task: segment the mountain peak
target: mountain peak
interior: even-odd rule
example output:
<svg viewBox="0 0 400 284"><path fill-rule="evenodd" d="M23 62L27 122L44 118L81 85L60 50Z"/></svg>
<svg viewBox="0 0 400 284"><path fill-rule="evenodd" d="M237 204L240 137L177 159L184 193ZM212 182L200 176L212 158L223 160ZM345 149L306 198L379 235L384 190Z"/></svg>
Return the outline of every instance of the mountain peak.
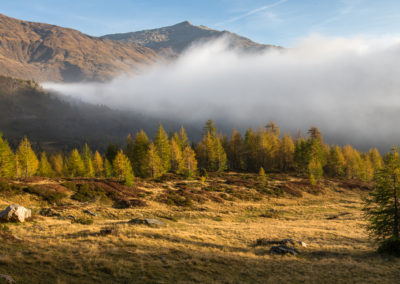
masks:
<svg viewBox="0 0 400 284"><path fill-rule="evenodd" d="M186 21L181 22L175 25L176 26L193 26L190 22L186 20Z"/></svg>

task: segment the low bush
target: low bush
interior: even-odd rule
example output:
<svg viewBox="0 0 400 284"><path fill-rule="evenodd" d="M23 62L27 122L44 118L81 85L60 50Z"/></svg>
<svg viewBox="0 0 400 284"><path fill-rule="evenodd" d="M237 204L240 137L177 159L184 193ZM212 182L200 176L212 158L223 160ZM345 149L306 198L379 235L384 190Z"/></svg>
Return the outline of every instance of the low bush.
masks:
<svg viewBox="0 0 400 284"><path fill-rule="evenodd" d="M16 192L21 190L21 187L17 185L13 184L11 184L8 182L4 180L0 180L0 193L4 193L9 194L16 193Z"/></svg>
<svg viewBox="0 0 400 284"><path fill-rule="evenodd" d="M90 225L94 223L93 219L87 218L75 218L74 220L73 218L71 222L73 223L77 223L85 225Z"/></svg>
<svg viewBox="0 0 400 284"><path fill-rule="evenodd" d="M24 191L28 193L36 195L42 199L50 204L60 204L62 199L63 199L68 196L67 195L66 193L58 191L48 187L49 186L29 186L26 188L24 188Z"/></svg>
<svg viewBox="0 0 400 284"><path fill-rule="evenodd" d="M84 183L86 184L79 184L76 186L76 190L75 194L71 196L71 200L72 199L82 202L86 202L99 198L99 199L106 198L105 190L92 184Z"/></svg>
<svg viewBox="0 0 400 284"><path fill-rule="evenodd" d="M378 252L384 254L388 254L400 257L400 239L398 238L391 238L382 242L378 249Z"/></svg>

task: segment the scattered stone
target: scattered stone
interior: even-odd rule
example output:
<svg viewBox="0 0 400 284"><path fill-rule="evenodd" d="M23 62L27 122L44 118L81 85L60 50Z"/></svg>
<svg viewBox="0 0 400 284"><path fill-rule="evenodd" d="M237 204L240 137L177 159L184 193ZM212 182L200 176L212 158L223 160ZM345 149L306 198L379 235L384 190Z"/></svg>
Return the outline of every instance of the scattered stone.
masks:
<svg viewBox="0 0 400 284"><path fill-rule="evenodd" d="M299 244L303 247L307 247L308 246L307 243L306 243L302 241L300 241Z"/></svg>
<svg viewBox="0 0 400 284"><path fill-rule="evenodd" d="M103 228L105 229L101 229L99 233L102 237L103 236L109 235L115 233L115 229L111 228Z"/></svg>
<svg viewBox="0 0 400 284"><path fill-rule="evenodd" d="M4 210L0 212L0 219L4 221L23 222L27 219L31 218L31 210L17 204L13 204L11 205L10 205Z"/></svg>
<svg viewBox="0 0 400 284"><path fill-rule="evenodd" d="M276 254L285 255L285 254L298 255L299 253L296 249L288 247L284 245L279 245L281 246L273 246L271 247L269 252L272 254Z"/></svg>
<svg viewBox="0 0 400 284"><path fill-rule="evenodd" d="M42 208L39 213L41 215L47 217L60 217L61 215L50 208Z"/></svg>
<svg viewBox="0 0 400 284"><path fill-rule="evenodd" d="M15 281L11 276L3 274L0 274L0 278L2 278L6 281L8 282L6 283L13 284L11 283L16 283Z"/></svg>
<svg viewBox="0 0 400 284"><path fill-rule="evenodd" d="M87 210L82 211L85 213L92 216L98 216L98 214L89 210L85 209Z"/></svg>
<svg viewBox="0 0 400 284"><path fill-rule="evenodd" d="M333 215L326 218L327 220L331 220L338 219L341 217L348 215L350 215L350 213L346 212L342 212L344 213L341 213L337 215Z"/></svg>
<svg viewBox="0 0 400 284"><path fill-rule="evenodd" d="M13 235L13 238L18 241L23 241L23 239L15 235Z"/></svg>
<svg viewBox="0 0 400 284"><path fill-rule="evenodd" d="M305 242L297 240L290 239L276 240L272 240L264 238L259 238L254 245L255 246L260 246L277 245L288 246L288 245L292 246L296 246L296 244L297 244L303 247L307 247L307 245Z"/></svg>
<svg viewBox="0 0 400 284"><path fill-rule="evenodd" d="M153 225L164 226L164 223L156 219L145 219L147 225Z"/></svg>
<svg viewBox="0 0 400 284"><path fill-rule="evenodd" d="M148 218L144 219L140 218L133 218L135 219L131 219L128 223L133 224L144 224L150 226L163 226L166 225L162 222L156 219L152 219Z"/></svg>

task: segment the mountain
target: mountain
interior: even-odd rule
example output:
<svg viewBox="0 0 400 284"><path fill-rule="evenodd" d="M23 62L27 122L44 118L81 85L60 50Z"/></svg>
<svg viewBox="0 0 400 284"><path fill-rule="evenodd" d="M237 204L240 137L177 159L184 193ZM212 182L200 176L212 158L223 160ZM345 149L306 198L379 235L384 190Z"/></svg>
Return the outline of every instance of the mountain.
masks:
<svg viewBox="0 0 400 284"><path fill-rule="evenodd" d="M210 29L204 26L195 26L186 21L172 26L136 32L106 35L101 37L95 37L84 34L76 30L43 23L38 23L19 20L0 14L0 74L2 75L35 80L41 82L47 81L60 82L105 81L125 72L137 72L138 68L166 58L175 58L194 43L224 37L228 38L231 47L241 49L247 52L254 52L280 47L255 43L249 39L227 31L219 31Z"/></svg>
<svg viewBox="0 0 400 284"><path fill-rule="evenodd" d="M175 57L182 53L186 48L190 47L193 43L206 41L222 37L228 38L231 47L242 49L248 52L255 52L273 48L280 49L281 47L256 43L249 39L227 31L217 31L204 26L196 26L187 21L175 25L161 28L128 33L112 34L102 36L103 39L108 39L120 42L128 42L140 46L146 47L154 50L160 54L169 57Z"/></svg>
<svg viewBox="0 0 400 284"><path fill-rule="evenodd" d="M0 66L1 74L16 77L41 81L62 81L66 82L89 81L100 81L109 79L122 72L126 72L138 67L142 64L149 64L157 60L157 55L151 49L128 42L118 41L113 41L103 38L93 37L72 29L47 24L22 21L0 14Z"/></svg>

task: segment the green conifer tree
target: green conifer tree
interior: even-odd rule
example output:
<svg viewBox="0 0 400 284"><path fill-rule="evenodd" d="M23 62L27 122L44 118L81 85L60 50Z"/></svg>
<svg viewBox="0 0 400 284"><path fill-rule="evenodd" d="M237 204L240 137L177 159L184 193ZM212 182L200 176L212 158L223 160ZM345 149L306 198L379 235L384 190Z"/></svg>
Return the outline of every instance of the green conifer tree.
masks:
<svg viewBox="0 0 400 284"><path fill-rule="evenodd" d="M399 232L400 230L400 206L399 202L400 190L400 161L398 148L394 147L392 151L384 157L385 162L382 169L377 171L374 178L375 182L375 187L366 201L364 211L369 222L368 227L369 231L381 244L380 249L385 252L400 254L400 248L399 250L400 240Z"/></svg>
<svg viewBox="0 0 400 284"><path fill-rule="evenodd" d="M132 146L132 150L129 154L128 158L130 159L135 175L141 177L147 177L149 173L149 169L148 154L150 142L145 132L142 130L136 134L135 139Z"/></svg>
<svg viewBox="0 0 400 284"><path fill-rule="evenodd" d="M85 173L83 174L87 177L94 177L95 175L95 173L93 165L93 154L90 148L86 142L83 148L81 156L84 163L85 169Z"/></svg>
<svg viewBox="0 0 400 284"><path fill-rule="evenodd" d="M245 169L245 156L244 158L245 151L245 147L243 139L239 132L235 129L234 128L229 144L229 150L227 151L229 168L236 171L241 171Z"/></svg>

